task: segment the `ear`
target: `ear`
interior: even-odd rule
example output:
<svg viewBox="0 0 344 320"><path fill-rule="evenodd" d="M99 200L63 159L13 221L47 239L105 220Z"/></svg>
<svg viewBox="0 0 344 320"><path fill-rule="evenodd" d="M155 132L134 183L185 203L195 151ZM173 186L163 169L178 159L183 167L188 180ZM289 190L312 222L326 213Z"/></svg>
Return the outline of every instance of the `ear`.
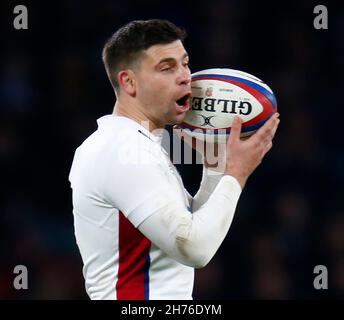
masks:
<svg viewBox="0 0 344 320"><path fill-rule="evenodd" d="M120 71L117 75L117 78L120 88L125 91L128 95L133 96L135 96L136 92L136 88L135 75L133 71L129 69L128 70L124 70Z"/></svg>

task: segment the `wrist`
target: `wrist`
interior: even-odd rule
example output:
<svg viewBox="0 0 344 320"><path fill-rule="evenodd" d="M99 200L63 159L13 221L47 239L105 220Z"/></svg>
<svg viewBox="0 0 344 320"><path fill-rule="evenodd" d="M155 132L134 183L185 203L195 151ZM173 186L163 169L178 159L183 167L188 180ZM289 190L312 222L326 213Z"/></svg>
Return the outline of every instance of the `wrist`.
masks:
<svg viewBox="0 0 344 320"><path fill-rule="evenodd" d="M239 183L242 189L243 189L246 183L248 177L245 175L241 173L237 170L233 168L228 168L230 169L226 170L225 174L234 177Z"/></svg>

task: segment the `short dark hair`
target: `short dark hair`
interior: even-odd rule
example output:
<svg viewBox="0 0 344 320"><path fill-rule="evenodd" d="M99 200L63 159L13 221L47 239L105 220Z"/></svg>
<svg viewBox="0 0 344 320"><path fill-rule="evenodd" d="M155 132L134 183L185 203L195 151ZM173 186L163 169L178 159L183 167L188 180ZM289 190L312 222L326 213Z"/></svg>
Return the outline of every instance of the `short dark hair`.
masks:
<svg viewBox="0 0 344 320"><path fill-rule="evenodd" d="M114 33L104 46L102 55L105 68L113 88L118 90L119 86L117 79L117 73L121 70L130 66L139 58L143 51L154 45L161 44L167 44L179 40L183 41L186 36L185 30L178 27L167 20L154 19L150 20L138 20L130 22L122 27Z"/></svg>

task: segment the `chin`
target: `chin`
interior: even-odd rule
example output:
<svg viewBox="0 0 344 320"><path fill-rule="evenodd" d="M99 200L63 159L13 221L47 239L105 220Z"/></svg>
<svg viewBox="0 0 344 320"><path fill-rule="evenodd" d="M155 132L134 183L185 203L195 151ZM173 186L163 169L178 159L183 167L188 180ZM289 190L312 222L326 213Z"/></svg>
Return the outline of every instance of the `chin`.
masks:
<svg viewBox="0 0 344 320"><path fill-rule="evenodd" d="M185 115L179 114L181 115L178 115L172 119L166 124L170 125L176 125L182 123L184 118L185 118Z"/></svg>

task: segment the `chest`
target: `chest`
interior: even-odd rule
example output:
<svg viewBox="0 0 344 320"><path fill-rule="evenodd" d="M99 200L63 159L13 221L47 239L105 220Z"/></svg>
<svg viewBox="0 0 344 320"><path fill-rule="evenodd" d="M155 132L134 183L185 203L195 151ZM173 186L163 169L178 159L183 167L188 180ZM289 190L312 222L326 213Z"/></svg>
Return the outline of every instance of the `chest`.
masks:
<svg viewBox="0 0 344 320"><path fill-rule="evenodd" d="M185 190L183 182L181 177L178 171L174 165L171 161L169 156L167 152L162 148L161 149L162 164L164 167L164 172L172 188L171 193L174 192L180 201L182 201L184 205L189 208L189 202L186 190Z"/></svg>

